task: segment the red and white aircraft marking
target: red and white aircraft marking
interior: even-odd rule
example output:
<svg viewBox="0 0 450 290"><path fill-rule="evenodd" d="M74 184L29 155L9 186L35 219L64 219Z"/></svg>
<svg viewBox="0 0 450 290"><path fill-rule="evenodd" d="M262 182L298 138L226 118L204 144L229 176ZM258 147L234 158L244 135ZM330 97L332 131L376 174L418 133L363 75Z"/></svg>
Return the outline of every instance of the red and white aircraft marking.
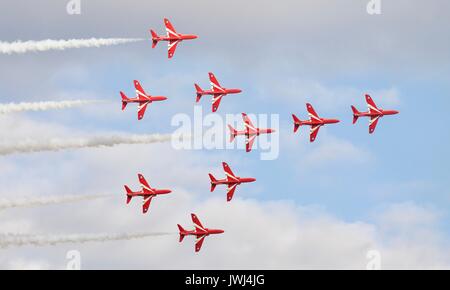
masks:
<svg viewBox="0 0 450 290"><path fill-rule="evenodd" d="M180 235L179 242L182 242L185 236L190 235L196 236L195 251L195 252L199 252L201 248L205 238L206 237L212 234L220 234L224 233L224 231L220 229L210 229L203 226L195 214L191 214L192 220L196 229L192 230L193 231L185 230L182 226L178 224L179 234Z"/></svg>
<svg viewBox="0 0 450 290"><path fill-rule="evenodd" d="M158 195L163 195L171 193L171 190L167 189L159 189L151 188L149 184L143 176L142 174L138 174L138 178L141 185L142 189L141 191L134 192L126 185L124 186L126 191L127 201L128 205L131 201L133 197L142 197L144 198L143 203L143 211L144 215L148 211L152 198Z"/></svg>
<svg viewBox="0 0 450 290"><path fill-rule="evenodd" d="M167 100L167 97L161 96L153 96L146 94L138 80L134 80L134 84L136 91L136 98L129 98L122 92L120 92L122 99L122 111L126 108L128 103L137 103L139 104L138 109L138 120L142 120L145 114L148 105L153 102Z"/></svg>
<svg viewBox="0 0 450 290"><path fill-rule="evenodd" d="M293 114L292 116L294 120L294 134L298 130L300 126L304 125L308 125L311 126L310 133L310 142L314 142L315 141L320 128L320 127L325 125L330 124L338 123L340 121L336 119L330 119L320 118L316 112L315 111L311 104L307 103L306 106L310 119L305 121L300 120L297 116Z"/></svg>
<svg viewBox="0 0 450 290"><path fill-rule="evenodd" d="M221 185L223 184L228 186L227 195L227 200L229 203L232 199L235 192L237 186L243 183L249 183L254 182L257 180L254 178L242 178L235 175L230 168L227 163L223 162L223 168L225 172L226 176L226 178L217 180L210 172L209 176L211 181L211 191L212 193L215 189L217 185Z"/></svg>
<svg viewBox="0 0 450 290"><path fill-rule="evenodd" d="M241 131L239 131L235 129L230 125L228 125L230 132L230 142L234 142L233 141L237 136L242 135L246 137L246 152L250 152L252 149L253 144L257 136L261 135L262 134L270 134L276 132L274 129L262 129L255 127L248 116L244 113L242 113L243 118L245 125L245 129Z"/></svg>
<svg viewBox="0 0 450 290"><path fill-rule="evenodd" d="M190 34L185 34L177 33L173 26L168 19L164 18L164 22L166 29L167 35L165 36L158 36L156 32L152 30L150 30L152 37L152 48L155 48L158 42L161 41L167 41L168 43L168 57L169 59L173 57L178 44L184 40L190 40L198 38L198 36Z"/></svg>
<svg viewBox="0 0 450 290"><path fill-rule="evenodd" d="M399 113L398 111L394 110L384 110L380 108L378 108L373 100L370 96L371 95L366 94L365 96L368 107L368 112L360 112L353 106L351 106L353 113L353 123L354 125L357 121L359 117L370 117L369 126L369 132L370 134L374 133L376 127L379 119L384 116L389 115L394 115Z"/></svg>
<svg viewBox="0 0 450 290"><path fill-rule="evenodd" d="M194 84L196 89L197 95L196 102L199 102L202 96L207 95L211 95L213 96L212 105L212 112L216 112L218 109L221 101L224 96L230 94L237 94L242 92L242 90L233 88L231 89L222 87L217 80L213 73L209 72L209 77L211 86L211 90L202 90L200 86L196 84Z"/></svg>

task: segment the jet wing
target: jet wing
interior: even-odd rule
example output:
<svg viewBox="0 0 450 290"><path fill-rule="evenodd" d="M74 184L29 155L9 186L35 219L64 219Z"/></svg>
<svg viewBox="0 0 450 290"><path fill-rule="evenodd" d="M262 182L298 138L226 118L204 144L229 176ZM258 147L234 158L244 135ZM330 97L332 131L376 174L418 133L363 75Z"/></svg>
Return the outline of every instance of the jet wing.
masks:
<svg viewBox="0 0 450 290"><path fill-rule="evenodd" d="M246 152L250 152L252 150L253 144L256 138L256 135L254 135L247 138L246 143Z"/></svg>
<svg viewBox="0 0 450 290"><path fill-rule="evenodd" d="M198 218L195 214L191 214L191 217L195 227L198 231L202 231L205 232L205 228L204 227L201 223Z"/></svg>
<svg viewBox="0 0 450 290"><path fill-rule="evenodd" d="M142 188L144 191L145 192L149 193L153 193L153 189L151 188L149 184L146 180L142 174L138 174L138 178Z"/></svg>
<svg viewBox="0 0 450 290"><path fill-rule="evenodd" d="M227 163L223 162L223 168L226 175L227 176L227 180L230 181L238 181L238 180L235 175L230 168Z"/></svg>
<svg viewBox="0 0 450 290"><path fill-rule="evenodd" d="M168 47L168 58L172 58L174 56L178 43L179 45L180 40L171 40L170 42L169 40Z"/></svg>
<svg viewBox="0 0 450 290"><path fill-rule="evenodd" d="M370 134L374 133L375 130L379 119L381 117L379 116L372 116L369 123L369 132Z"/></svg>
<svg viewBox="0 0 450 290"><path fill-rule="evenodd" d="M224 90L221 86L219 82L217 80L214 74L210 72L209 75L210 82L211 86L211 90L215 92L224 92Z"/></svg>
<svg viewBox="0 0 450 290"><path fill-rule="evenodd" d="M206 236L207 235L197 235L195 246L195 251L198 252L200 251L203 243Z"/></svg>
<svg viewBox="0 0 450 290"><path fill-rule="evenodd" d="M167 36L170 37L177 37L179 36L175 29L171 23L166 17L164 20L164 23L166 28Z"/></svg>
<svg viewBox="0 0 450 290"><path fill-rule="evenodd" d="M314 142L317 136L320 129L320 126L319 125L315 125L311 127L310 134L310 142Z"/></svg>
<svg viewBox="0 0 450 290"><path fill-rule="evenodd" d="M222 94L220 95L215 95L213 98L212 108L212 112L216 112L218 109L220 105L221 99L222 99L224 95Z"/></svg>
<svg viewBox="0 0 450 290"><path fill-rule="evenodd" d="M146 196L145 198L144 196L143 207L143 212L144 214L147 213L152 199L154 197L152 196Z"/></svg>
<svg viewBox="0 0 450 290"><path fill-rule="evenodd" d="M142 120L145 114L145 112L149 103L150 103L148 100L147 102L143 102L139 103L138 110L138 120Z"/></svg>
<svg viewBox="0 0 450 290"><path fill-rule="evenodd" d="M247 129L248 133L253 133L257 131L255 126L253 124L248 116L244 113L242 113L242 114L246 129Z"/></svg>
<svg viewBox="0 0 450 290"><path fill-rule="evenodd" d="M234 194L237 186L236 182L235 184L229 184L228 187L227 196L227 200L228 202L232 200Z"/></svg>
<svg viewBox="0 0 450 290"><path fill-rule="evenodd" d="M378 109L378 108L373 100L370 95L366 95L366 101L368 108L369 112L372 113L381 113L380 109Z"/></svg>
<svg viewBox="0 0 450 290"><path fill-rule="evenodd" d="M134 82L136 93L137 98L140 100L147 100L148 98L148 97L141 85L139 81L135 80Z"/></svg>
<svg viewBox="0 0 450 290"><path fill-rule="evenodd" d="M308 113L311 119L311 120L320 121L320 118L314 109L311 104L307 103L306 105Z"/></svg>

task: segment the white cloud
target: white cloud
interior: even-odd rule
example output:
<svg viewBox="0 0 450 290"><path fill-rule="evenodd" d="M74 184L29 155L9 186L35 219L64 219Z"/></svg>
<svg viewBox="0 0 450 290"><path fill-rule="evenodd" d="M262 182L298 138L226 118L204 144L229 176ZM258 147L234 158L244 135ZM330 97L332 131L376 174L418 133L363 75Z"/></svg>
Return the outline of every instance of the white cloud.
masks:
<svg viewBox="0 0 450 290"><path fill-rule="evenodd" d="M109 242L101 244L74 244L69 246L12 248L2 251L1 268L20 268L37 267L34 259L46 261L41 263L47 268L64 268L66 251L75 248L81 252L83 268L210 269L247 268L282 269L315 268L364 269L368 261L366 255L368 250L378 249L382 256L382 268L441 268L449 266L450 260L444 253L448 245L435 224L439 222L439 216L435 216L431 209L414 204L406 205L393 205L376 213L378 218L373 223L358 221L350 222L341 220L323 209L311 206L299 206L290 201L260 201L242 198L238 191L232 203L226 203L222 192L209 193L208 179L206 175L210 170L208 163L202 163L182 152L172 152L162 144L149 148L141 147L137 150L129 151L130 147L120 147L109 150L74 152L72 157L59 164L58 175L52 181L55 185L53 191L45 191L45 194L56 194L61 188L82 193L87 190L116 193L117 197L107 200L98 200L88 203L19 210L6 210L1 213L0 232L13 232L47 234L66 234L112 232L173 232L173 235L125 242ZM137 186L135 174L139 171L144 171L153 186L174 188L173 194L153 200L149 214L141 215L141 203L137 200L126 206L122 185L126 183ZM188 237L182 244L178 243L176 224L190 225L190 212L196 212L207 227L224 228L225 234L208 237L201 252L194 254L193 239ZM418 221L425 221L425 226L430 229L425 247L422 239L411 239L411 233L420 233L424 225ZM39 184L32 181L27 185L37 194L43 193ZM47 165L37 162L32 170L48 172ZM15 181L6 176L0 180L8 186ZM407 231L402 230L408 221L413 221ZM390 239L392 232L398 233L394 239Z"/></svg>
<svg viewBox="0 0 450 290"><path fill-rule="evenodd" d="M336 138L329 135L325 135L320 137L325 139L318 146L313 148L306 156L305 159L307 165L315 167L329 164L332 162L343 162L348 164L350 162L359 164L368 162L374 160L374 157L367 151L363 149L358 147L350 142L345 140Z"/></svg>
<svg viewBox="0 0 450 290"><path fill-rule="evenodd" d="M442 216L441 212L431 206L423 207L425 206L419 206L411 202L406 202L397 204L388 205L379 210L383 213L376 218L380 225L382 225L382 230L389 231L395 230L396 231L408 232L412 229L420 228L424 230L428 230L437 223Z"/></svg>
<svg viewBox="0 0 450 290"><path fill-rule="evenodd" d="M443 268L449 266L450 258L445 252L447 245L436 230L428 232L427 241L420 239L412 239L410 234L403 232L392 242L389 233L382 231L383 224L393 221L394 228L396 217L392 218L390 211L381 212L382 223L346 222L313 207L299 207L288 201L266 202L237 198L227 205L223 198L212 197L200 202L195 198L184 196L183 198L169 197L165 200L159 198L153 205L152 212L147 216L142 216L135 207L126 209L124 205L113 202L103 202L84 212L81 222L86 219L100 227L106 222L98 217L98 212L108 212L108 228L129 226L133 228L141 226L156 231L163 229L173 231L172 236L145 239L133 241L69 246L81 250L84 268L136 268L159 269L226 269L230 268L243 269L255 268L260 269L365 269L368 261L366 257L367 251L374 249L380 251L382 259L382 268ZM176 234L176 222L191 228L189 216L190 211L197 213L206 227L225 229L225 234L207 237L201 252L195 255L193 246L194 240L188 236L180 245ZM48 253L50 268L60 268L64 259L60 256L67 247L62 247L9 249L1 252L7 260L10 255L21 257L23 252ZM418 220L424 215L430 215L427 209L414 205L419 210L412 213L408 209L403 213L404 205L392 205L402 213ZM45 219L47 231L55 232L66 227L54 219ZM416 224L409 228L410 233L421 229ZM72 210L81 210L82 206L76 206ZM121 215L114 215L117 210Z"/></svg>

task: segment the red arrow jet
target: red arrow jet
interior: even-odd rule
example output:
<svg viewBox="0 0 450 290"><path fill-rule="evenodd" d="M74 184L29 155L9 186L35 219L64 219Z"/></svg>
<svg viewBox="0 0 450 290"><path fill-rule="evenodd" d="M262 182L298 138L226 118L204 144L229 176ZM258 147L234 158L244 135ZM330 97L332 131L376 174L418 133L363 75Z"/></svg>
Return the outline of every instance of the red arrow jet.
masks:
<svg viewBox="0 0 450 290"><path fill-rule="evenodd" d="M195 228L194 230L190 231L185 230L182 226L178 224L179 232L180 236L179 241L182 242L185 236L189 235L193 235L196 236L195 251L199 252L202 246L203 242L205 238L206 237L212 234L220 234L224 233L224 231L220 229L209 229L204 227L199 220L195 214L191 214L192 220L194 224Z"/></svg>
<svg viewBox="0 0 450 290"><path fill-rule="evenodd" d="M254 178L244 178L238 177L234 174L230 168L227 163L223 162L223 168L225 172L226 176L226 178L217 180L212 174L209 174L209 175L211 182L211 191L212 193L215 189L217 185L221 185L223 184L228 185L227 196L227 200L229 203L232 199L235 192L237 186L243 183L249 183L254 182L257 180Z"/></svg>
<svg viewBox="0 0 450 290"><path fill-rule="evenodd" d="M245 128L243 131L239 131L235 129L230 125L228 125L230 132L230 142L234 142L233 141L237 136L242 135L246 136L246 152L250 152L252 149L253 144L257 136L261 135L262 134L270 134L276 132L274 129L264 129L256 128L252 123L249 117L244 113L242 113L243 119L245 124Z"/></svg>
<svg viewBox="0 0 450 290"><path fill-rule="evenodd" d="M139 196L144 198L143 205L143 211L144 215L148 211L152 198L158 195L162 195L171 193L171 190L165 189L159 189L151 188L150 186L142 174L138 174L139 181L141 185L142 189L141 191L134 192L126 185L124 186L126 191L127 201L128 205L131 201L133 197L139 197Z"/></svg>
<svg viewBox="0 0 450 290"><path fill-rule="evenodd" d="M375 103L370 96L366 94L365 96L368 107L368 112L360 112L353 106L351 106L353 113L353 123L354 125L357 121L359 117L369 117L371 118L369 122L369 132L370 134L374 133L376 127L379 119L380 118L387 115L394 115L399 113L398 111L394 110L384 110L377 107Z"/></svg>
<svg viewBox="0 0 450 290"><path fill-rule="evenodd" d="M168 19L164 18L164 22L166 29L167 35L165 36L158 36L156 32L152 30L150 30L152 37L152 48L155 48L158 42L161 41L168 41L168 57L169 59L173 57L178 44L184 40L192 40L198 38L198 36L189 34L183 34L177 33L173 26Z"/></svg>
<svg viewBox="0 0 450 290"><path fill-rule="evenodd" d="M310 142L314 142L316 138L319 131L320 127L325 125L330 124L338 123L340 121L336 119L330 119L320 118L316 112L315 111L311 104L307 103L306 106L308 113L310 117L310 120L303 121L299 119L296 115L293 114L292 116L294 120L294 134L298 130L300 126L304 125L308 125L311 126L310 135Z"/></svg>
<svg viewBox="0 0 450 290"><path fill-rule="evenodd" d="M213 73L209 72L209 77L211 86L211 90L202 90L200 86L196 84L195 85L196 90L197 94L196 102L199 102L202 96L205 95L211 95L213 96L212 107L212 112L216 112L218 110L221 100L225 95L232 94L237 94L242 92L242 90L240 89L230 89L222 87L217 80Z"/></svg>
<svg viewBox="0 0 450 290"><path fill-rule="evenodd" d="M136 98L129 98L122 92L120 92L122 99L122 110L126 110L125 109L128 103L137 103L139 104L138 109L138 120L142 120L142 118L143 118L148 105L149 104L153 102L167 100L167 97L161 96L153 96L146 94L139 82L140 81L134 80L134 84L136 91Z"/></svg>

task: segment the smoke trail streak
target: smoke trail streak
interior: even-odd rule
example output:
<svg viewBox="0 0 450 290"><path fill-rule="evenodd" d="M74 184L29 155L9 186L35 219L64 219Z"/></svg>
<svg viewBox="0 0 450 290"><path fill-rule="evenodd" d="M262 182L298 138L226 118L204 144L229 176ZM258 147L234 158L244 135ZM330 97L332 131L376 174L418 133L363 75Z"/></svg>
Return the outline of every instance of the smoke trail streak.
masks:
<svg viewBox="0 0 450 290"><path fill-rule="evenodd" d="M16 143L0 143L0 156L22 153L29 153L51 151L56 151L72 149L89 148L111 147L124 144L146 144L166 142L170 141L172 137L170 134L166 135L155 134L153 135L136 135L96 136L84 138L70 139L61 139L55 138L45 141L27 140Z"/></svg>
<svg viewBox="0 0 450 290"><path fill-rule="evenodd" d="M0 234L0 248L31 246L41 247L48 246L53 246L61 244L86 243L91 242L102 242L126 240L140 239L150 237L154 237L172 235L172 233L133 233L111 234L84 234L62 235L38 235L16 234L6 233L8 234Z"/></svg>
<svg viewBox="0 0 450 290"><path fill-rule="evenodd" d="M0 54L23 54L29 52L42 52L52 50L62 50L74 48L87 48L94 47L109 46L129 43L141 41L145 39L131 38L93 38L89 39L81 39L59 40L51 40L51 39L39 41L26 41L4 42L0 42Z"/></svg>
<svg viewBox="0 0 450 290"><path fill-rule="evenodd" d="M102 195L98 194L99 195L67 195L59 196L37 197L25 197L14 199L0 199L0 210L14 208L32 207L49 205L56 204L60 204L78 202L110 197L111 195L105 195L107 194Z"/></svg>
<svg viewBox="0 0 450 290"><path fill-rule="evenodd" d="M44 102L24 103L26 102L18 103L0 104L0 114L4 114L11 113L27 111L36 111L57 110L66 109L85 105L102 103L105 101L95 100L74 100L70 101L54 101Z"/></svg>

